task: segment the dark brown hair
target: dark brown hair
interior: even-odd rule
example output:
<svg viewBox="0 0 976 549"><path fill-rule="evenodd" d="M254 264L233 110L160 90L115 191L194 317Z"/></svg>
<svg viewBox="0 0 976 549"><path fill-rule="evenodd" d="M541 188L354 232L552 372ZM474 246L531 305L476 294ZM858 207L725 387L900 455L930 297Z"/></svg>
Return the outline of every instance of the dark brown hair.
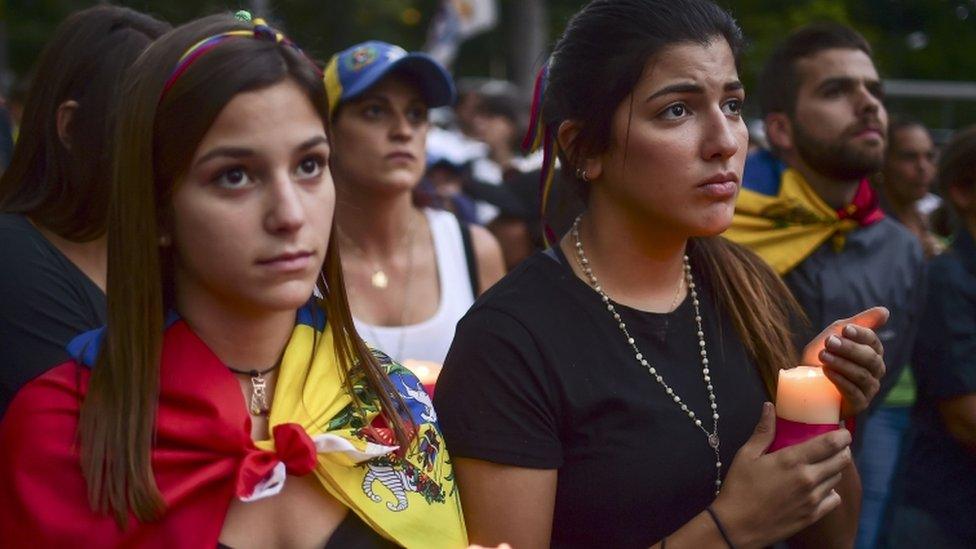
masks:
<svg viewBox="0 0 976 549"><path fill-rule="evenodd" d="M888 155L892 146L899 131L910 128L921 128L931 139L931 135L928 128L919 120L910 116L890 114L887 132L887 143L889 148Z"/></svg>
<svg viewBox="0 0 976 549"><path fill-rule="evenodd" d="M715 40L726 40L736 58L742 47L741 31L727 12L708 0L594 0L575 16L554 49L543 108L543 119L548 128L556 128L563 120L575 120L581 127L570 151L560 151L563 172L570 175L581 159L602 153L611 146L613 112L631 93L643 73L647 61L669 46L684 43L708 44ZM804 318L799 306L783 282L768 265L752 252L721 237L693 238L688 250L692 260L701 267L710 281L719 306L728 313L744 346L757 363L769 394L774 395L778 370L796 365L798 354L792 339L791 318Z"/></svg>
<svg viewBox="0 0 976 549"><path fill-rule="evenodd" d="M174 183L184 174L200 141L226 104L238 93L262 89L290 78L304 90L328 131L328 109L324 86L316 66L293 47L267 39L229 38L194 61L162 97L163 86L182 54L201 39L232 30L251 30L251 25L224 14L196 20L171 31L154 43L134 64L125 81L116 131L115 165L108 219L108 322L105 344L92 374L80 418L81 461L93 509L112 513L121 528L125 523L130 509L140 522L158 518L165 508L150 465L158 397L164 311L174 305L172 251L157 245L161 227L167 226ZM319 302L334 332L335 354L347 388L353 396L351 371L356 368L379 401L383 413L404 449L409 444L403 403L379 364L355 331L343 283L340 260L333 229L322 271L324 299Z"/></svg>
<svg viewBox="0 0 976 549"><path fill-rule="evenodd" d="M796 67L797 61L814 55L828 49L852 49L859 50L871 57L872 51L870 46L863 36L851 28L837 23L828 22L812 23L793 32L775 50L764 65L758 80L758 90L761 113L763 117L774 112L781 112L792 115L795 110L801 79Z"/></svg>
<svg viewBox="0 0 976 549"><path fill-rule="evenodd" d="M957 187L972 191L976 185L976 124L957 132L945 147L940 156L938 170L938 184L944 196L949 197L949 187ZM953 211L956 207L953 202Z"/></svg>
<svg viewBox="0 0 976 549"><path fill-rule="evenodd" d="M684 43L707 44L716 39L725 39L737 59L742 46L742 32L727 12L708 0L593 0L572 18L552 53L542 113L546 126L553 129L563 120L575 120L582 126L570 151L561 151L562 166L579 166L579 160L605 152L610 145L613 114L617 107L632 91L642 75L647 61L668 46Z"/></svg>
<svg viewBox="0 0 976 549"><path fill-rule="evenodd" d="M19 137L9 166L0 180L0 211L29 215L37 223L65 238L77 241L91 240L104 234L109 189L114 112L124 72L150 43L169 29L169 25L144 14L123 7L99 6L73 13L60 24L40 56L25 104ZM57 114L60 104L70 100L78 101L78 106L67 128L70 150L62 142L58 133Z"/></svg>
<svg viewBox="0 0 976 549"><path fill-rule="evenodd" d="M713 286L712 291L717 303L729 315L741 341L751 357L755 358L770 400L775 397L779 370L798 365L799 355L794 338L793 328L807 328L806 316L785 283L765 261L745 247L719 236L693 238L690 250L691 259L699 265Z"/></svg>

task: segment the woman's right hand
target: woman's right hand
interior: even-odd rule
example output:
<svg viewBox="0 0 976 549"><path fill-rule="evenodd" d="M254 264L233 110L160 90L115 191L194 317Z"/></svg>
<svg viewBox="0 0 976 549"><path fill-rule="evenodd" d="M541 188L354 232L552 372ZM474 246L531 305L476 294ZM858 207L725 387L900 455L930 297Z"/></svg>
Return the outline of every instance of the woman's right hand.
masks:
<svg viewBox="0 0 976 549"><path fill-rule="evenodd" d="M762 415L753 434L737 453L724 480L721 493L711 507L722 522L736 547L750 547L763 546L785 539L819 520L841 503L841 498L834 489L841 480L841 472L852 463L850 447L851 435L845 428L821 435L807 441L769 454L765 453L775 435L775 412L772 403L765 403Z"/></svg>

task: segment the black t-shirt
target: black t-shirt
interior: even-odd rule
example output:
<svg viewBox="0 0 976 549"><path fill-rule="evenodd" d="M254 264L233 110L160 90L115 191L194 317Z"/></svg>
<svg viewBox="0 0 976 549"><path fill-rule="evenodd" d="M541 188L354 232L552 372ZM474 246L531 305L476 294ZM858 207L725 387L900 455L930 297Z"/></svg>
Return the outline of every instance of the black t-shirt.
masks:
<svg viewBox="0 0 976 549"><path fill-rule="evenodd" d="M906 503L926 511L944 528L960 538L976 543L976 457L948 432L938 409L939 402L949 399L976 394L976 243L970 234L964 230L957 233L949 250L932 260L929 271L929 293L912 363L918 387L918 393L913 415L913 425L908 439L903 478Z"/></svg>
<svg viewBox="0 0 976 549"><path fill-rule="evenodd" d="M575 276L558 250L531 256L478 300L461 322L438 384L434 402L452 455L529 468L559 469L551 545L559 547L646 547L674 531L704 509L714 499L715 457L704 435L639 362L598 294ZM697 266L692 252L692 266L699 295L711 375L718 406L723 479L737 450L752 433L767 396L758 370L740 342L727 314L719 314L708 283ZM672 314L653 314L615 304L642 353L710 430L712 423L691 300L687 297Z"/></svg>
<svg viewBox="0 0 976 549"><path fill-rule="evenodd" d="M102 290L39 232L24 216L13 214L0 214L0 418L20 387L68 358L65 346L78 334L104 325L106 320L106 299Z"/></svg>

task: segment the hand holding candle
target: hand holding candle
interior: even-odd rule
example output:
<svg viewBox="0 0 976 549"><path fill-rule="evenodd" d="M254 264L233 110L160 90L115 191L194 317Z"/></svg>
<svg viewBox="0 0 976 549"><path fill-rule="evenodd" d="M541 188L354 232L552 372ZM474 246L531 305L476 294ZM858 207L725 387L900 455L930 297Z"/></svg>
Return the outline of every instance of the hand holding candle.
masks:
<svg viewBox="0 0 976 549"><path fill-rule="evenodd" d="M874 307L851 317L833 322L806 346L801 360L802 364L822 364L827 378L835 385L842 395L841 418L850 418L866 409L880 389L880 382L886 370L883 358L883 347L875 331L885 324L890 313L884 307Z"/></svg>
<svg viewBox="0 0 976 549"><path fill-rule="evenodd" d="M809 366L799 366L790 370L780 370L777 387L776 408L776 437L768 451L770 452L802 442L820 434L837 429L840 417L841 395L833 383L826 376L822 368Z"/></svg>

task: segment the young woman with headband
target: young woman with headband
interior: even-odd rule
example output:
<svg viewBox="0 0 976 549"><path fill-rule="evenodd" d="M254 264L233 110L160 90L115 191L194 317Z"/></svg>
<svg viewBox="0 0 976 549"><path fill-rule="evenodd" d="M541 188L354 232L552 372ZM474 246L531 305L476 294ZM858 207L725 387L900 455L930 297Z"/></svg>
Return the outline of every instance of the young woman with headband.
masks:
<svg viewBox="0 0 976 549"><path fill-rule="evenodd" d="M802 317L784 284L758 257L718 236L730 225L747 149L747 130L740 113L744 95L735 63L742 36L730 15L707 0L594 0L571 20L544 73L539 137L551 163L558 149L564 174L583 190L587 208L554 247L527 260L483 296L461 322L438 386L436 405L454 456L469 533L475 543L507 541L518 547L759 547L788 539L822 546L848 545L853 541L860 487L849 452L850 435L844 428L769 454L774 428L771 400L779 370L801 364L823 364L842 395L842 417L862 411L877 391L884 366L875 327L883 323L888 313L880 307L834 324L797 356L790 327Z"/></svg>
<svg viewBox="0 0 976 549"><path fill-rule="evenodd" d="M0 426L1 538L12 544L166 547L310 547L463 546L465 535L450 463L429 400L417 378L359 340L348 308L333 225L335 194L329 167L330 148L327 100L320 70L291 41L262 22L215 16L188 23L161 37L131 68L119 110L118 143L109 216L108 326L79 336L68 346L73 359L21 388ZM322 298L309 300L317 284Z"/></svg>

